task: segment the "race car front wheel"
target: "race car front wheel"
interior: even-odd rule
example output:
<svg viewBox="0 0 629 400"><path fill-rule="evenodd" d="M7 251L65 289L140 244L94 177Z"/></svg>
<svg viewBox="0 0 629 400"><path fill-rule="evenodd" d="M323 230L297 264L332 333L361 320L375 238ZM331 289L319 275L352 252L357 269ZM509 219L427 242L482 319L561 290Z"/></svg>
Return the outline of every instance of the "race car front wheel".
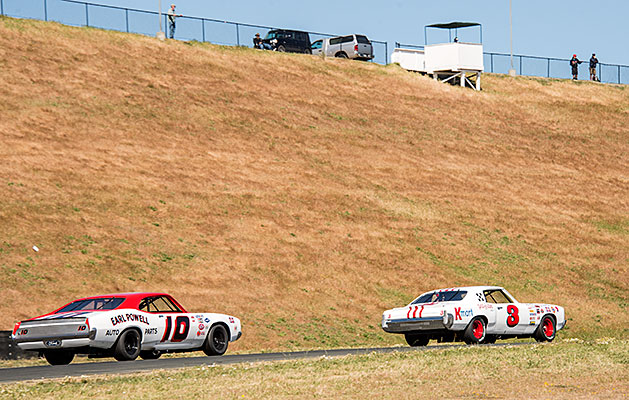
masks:
<svg viewBox="0 0 629 400"><path fill-rule="evenodd" d="M44 351L44 356L48 363L52 365L65 365L70 364L74 357L74 353L66 351Z"/></svg>
<svg viewBox="0 0 629 400"><path fill-rule="evenodd" d="M425 334L415 334L407 333L406 335L405 333L405 338L408 344L413 347L424 346L426 346L429 342L429 336Z"/></svg>
<svg viewBox="0 0 629 400"><path fill-rule="evenodd" d="M214 325L210 330L207 336L203 346L203 352L209 356L222 355L226 352L228 345L228 341L229 341L227 329L222 325Z"/></svg>
<svg viewBox="0 0 629 400"><path fill-rule="evenodd" d="M469 324L464 333L464 339L465 343L470 344L479 344L484 342L486 335L486 326L485 321L481 318L476 317Z"/></svg>
<svg viewBox="0 0 629 400"><path fill-rule="evenodd" d="M123 332L118 339L114 348L114 358L118 361L128 361L136 359L140 353L141 342L140 333L134 329L130 329Z"/></svg>
<svg viewBox="0 0 629 400"><path fill-rule="evenodd" d="M547 315L542 318L542 319L538 327L535 332L535 339L539 342L547 341L551 341L555 338L556 328L554 319L551 316Z"/></svg>

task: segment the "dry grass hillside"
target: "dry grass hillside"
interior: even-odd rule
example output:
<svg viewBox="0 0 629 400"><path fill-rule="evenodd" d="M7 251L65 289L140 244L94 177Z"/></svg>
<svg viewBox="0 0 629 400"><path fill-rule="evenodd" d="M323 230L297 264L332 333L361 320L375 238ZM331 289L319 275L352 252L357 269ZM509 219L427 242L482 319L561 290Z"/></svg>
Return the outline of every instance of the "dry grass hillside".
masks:
<svg viewBox="0 0 629 400"><path fill-rule="evenodd" d="M565 305L570 320L564 336L627 336L629 278L629 91L627 87L555 80L485 75L482 93L441 84L396 67L194 43L163 42L147 37L0 17L0 328L10 329L16 320L43 313L78 296L125 291L167 291L192 310L232 313L243 318L245 336L233 348L247 350L398 343L401 339L380 332L381 310L405 303L424 290L459 285L504 284L520 301L543 301Z"/></svg>

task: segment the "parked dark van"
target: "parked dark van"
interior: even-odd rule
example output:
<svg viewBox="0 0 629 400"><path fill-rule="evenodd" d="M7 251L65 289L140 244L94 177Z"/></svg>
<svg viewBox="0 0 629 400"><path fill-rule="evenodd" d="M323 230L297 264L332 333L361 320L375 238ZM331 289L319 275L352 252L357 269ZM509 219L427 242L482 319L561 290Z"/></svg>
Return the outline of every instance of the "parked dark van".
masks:
<svg viewBox="0 0 629 400"><path fill-rule="evenodd" d="M263 40L263 43L267 44L274 50L281 52L305 53L310 54L310 40L308 32L290 30L276 29L268 32L266 36Z"/></svg>

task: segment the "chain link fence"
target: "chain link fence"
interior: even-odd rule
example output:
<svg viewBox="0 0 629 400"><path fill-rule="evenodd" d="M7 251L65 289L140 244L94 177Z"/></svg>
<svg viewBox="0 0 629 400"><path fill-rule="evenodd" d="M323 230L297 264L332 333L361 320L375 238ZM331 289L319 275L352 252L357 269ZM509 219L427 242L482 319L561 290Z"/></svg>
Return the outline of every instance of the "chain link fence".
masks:
<svg viewBox="0 0 629 400"><path fill-rule="evenodd" d="M0 14L20 18L38 19L48 21L54 21L73 26L86 26L153 36L160 30L160 23L162 31L168 34L168 16L164 12L160 21L158 12L152 11L95 4L76 0L0 0ZM222 45L253 47L253 38L256 33L260 33L263 38L267 31L278 27L250 24L184 15L176 18L175 40L209 42ZM382 64L388 64L388 45L386 41L371 40L373 47L374 57L373 61ZM339 35L316 32L309 32L311 42L320 39Z"/></svg>

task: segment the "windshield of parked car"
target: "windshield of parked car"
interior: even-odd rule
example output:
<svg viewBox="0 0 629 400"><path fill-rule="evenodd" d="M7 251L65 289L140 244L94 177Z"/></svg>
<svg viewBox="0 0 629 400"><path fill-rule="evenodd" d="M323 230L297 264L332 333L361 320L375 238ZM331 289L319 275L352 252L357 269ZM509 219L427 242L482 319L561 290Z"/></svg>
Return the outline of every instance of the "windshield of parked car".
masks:
<svg viewBox="0 0 629 400"><path fill-rule="evenodd" d="M124 298L112 297L108 298L102 298L79 300L71 303L65 306L59 310L54 313L68 312L73 311L83 311L90 310L88 311L103 310L112 310L118 307L124 300Z"/></svg>
<svg viewBox="0 0 629 400"><path fill-rule="evenodd" d="M363 44L370 44L370 43L369 39L365 36L361 35L356 35L357 42Z"/></svg>
<svg viewBox="0 0 629 400"><path fill-rule="evenodd" d="M422 295L410 304L419 304L439 302L459 301L466 297L467 291L439 291L437 292L430 292Z"/></svg>
<svg viewBox="0 0 629 400"><path fill-rule="evenodd" d="M277 37L277 32L268 32L265 38L265 40L274 39Z"/></svg>

